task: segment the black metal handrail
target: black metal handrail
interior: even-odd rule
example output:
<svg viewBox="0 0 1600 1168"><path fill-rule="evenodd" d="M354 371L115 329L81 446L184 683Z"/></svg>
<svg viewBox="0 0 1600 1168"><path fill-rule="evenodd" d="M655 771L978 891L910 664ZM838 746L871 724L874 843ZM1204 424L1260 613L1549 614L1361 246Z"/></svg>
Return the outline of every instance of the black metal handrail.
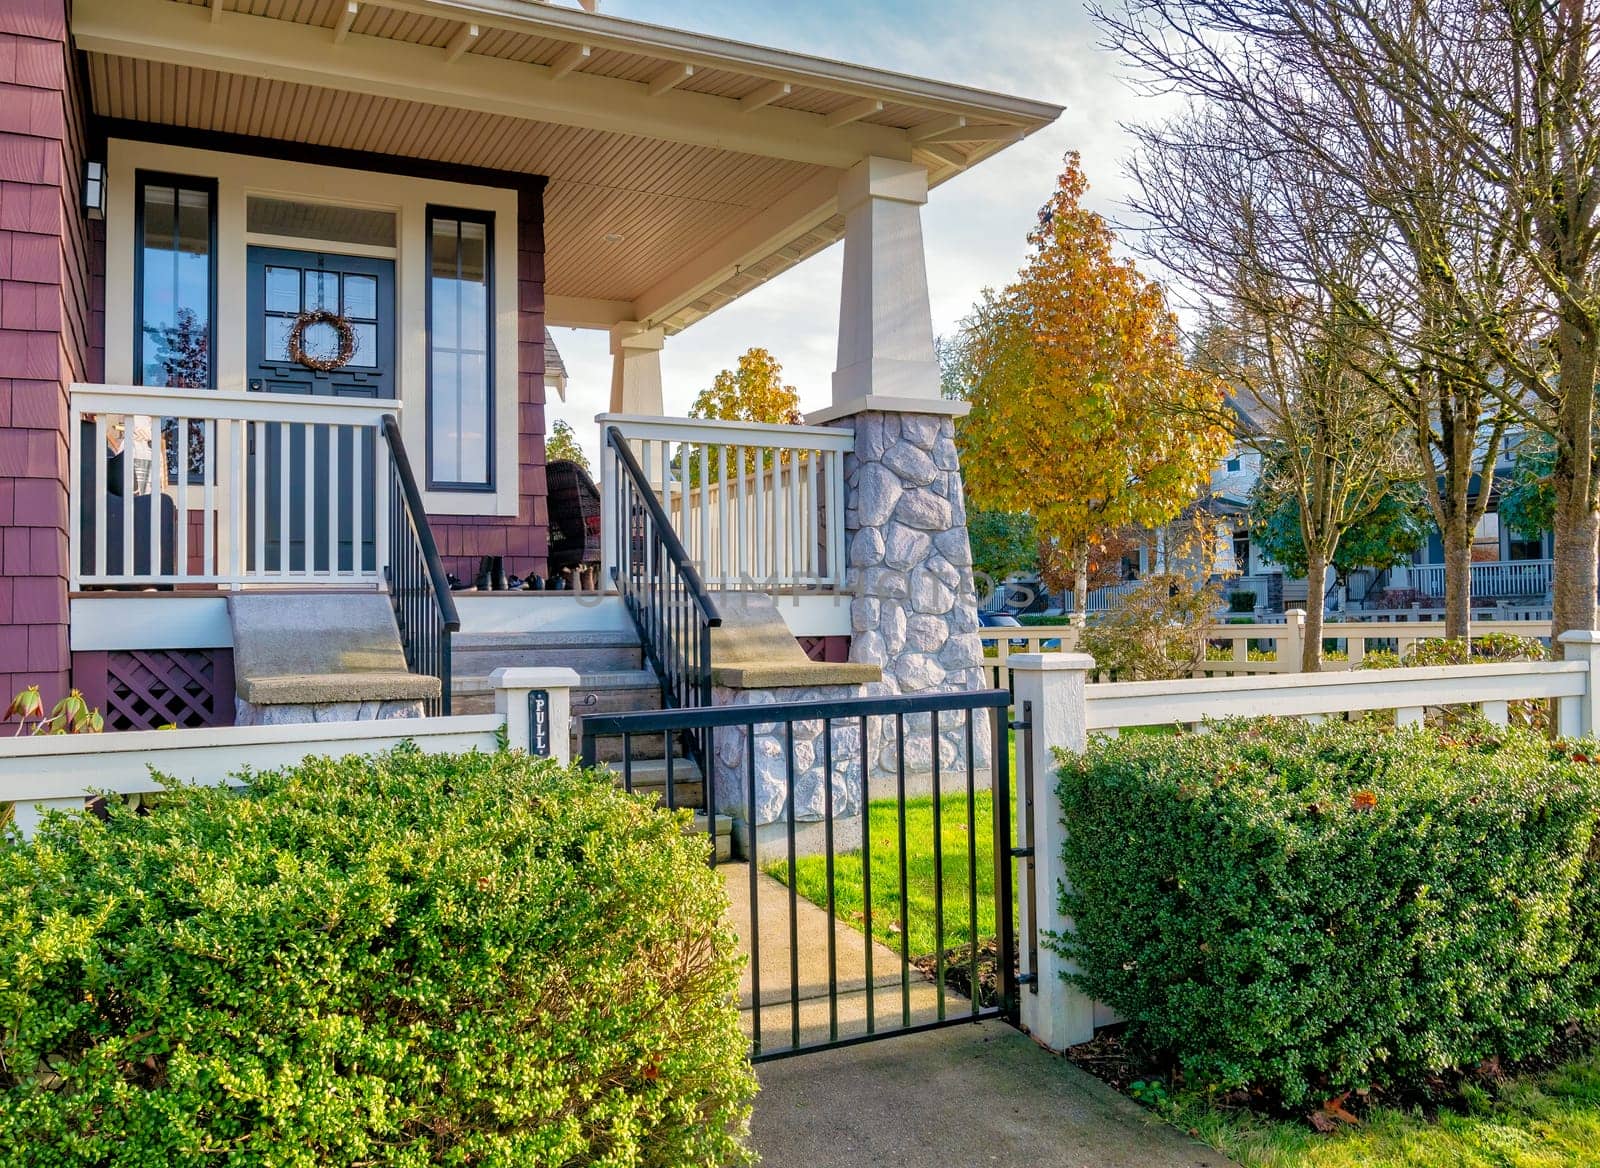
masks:
<svg viewBox="0 0 1600 1168"><path fill-rule="evenodd" d="M608 426L605 439L620 471L612 481L614 525L607 537L612 541L612 577L639 633L646 656L660 678L663 704L671 709L711 706L711 630L722 623L718 611L632 450L617 426ZM686 745L700 763L707 758L705 731L696 730L686 735Z"/></svg>
<svg viewBox="0 0 1600 1168"><path fill-rule="evenodd" d="M428 704L428 714L450 715L452 702L451 635L460 630L460 619L423 505L421 495L405 449L398 421L392 414L382 416L382 431L389 454L389 562L384 569L408 666L414 672L432 675L440 681L440 698Z"/></svg>

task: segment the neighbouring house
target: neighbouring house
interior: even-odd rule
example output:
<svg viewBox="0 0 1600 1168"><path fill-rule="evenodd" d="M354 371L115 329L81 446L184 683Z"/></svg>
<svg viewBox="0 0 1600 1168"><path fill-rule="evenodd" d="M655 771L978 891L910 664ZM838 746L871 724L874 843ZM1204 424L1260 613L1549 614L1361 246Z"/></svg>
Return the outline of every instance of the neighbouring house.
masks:
<svg viewBox="0 0 1600 1168"><path fill-rule="evenodd" d="M1494 471L1486 512L1475 529L1471 573L1474 607L1536 611L1548 608L1552 581L1552 534L1547 531L1528 539L1511 530L1498 515L1499 494L1510 481L1513 449L1506 450ZM1242 446L1231 452L1213 473L1207 509L1226 524L1226 533L1218 545L1218 571L1226 576L1223 592L1253 591L1259 609L1275 612L1306 603L1309 595L1306 579L1287 577L1281 568L1255 546L1250 533L1248 501L1260 471L1260 454ZM1430 524L1428 539L1408 564L1385 570L1352 571L1341 595L1331 568L1324 588L1328 605L1354 613L1395 607L1443 608L1445 561L1440 534ZM1475 500L1483 486L1476 474L1469 487ZM1148 570L1148 558L1141 554L1139 570Z"/></svg>
<svg viewBox="0 0 1600 1168"><path fill-rule="evenodd" d="M40 682L48 699L76 685L120 728L230 725L236 713L368 717L388 695L332 710L329 687L246 684L239 662L277 660L278 679L348 666L372 614L329 598L388 594L400 645L373 646L372 658L431 681L394 685L396 704L459 712L485 708L494 667L551 661L580 670L579 707L706 700L710 661L682 670L683 616L699 590L760 587L813 660L875 665L890 693L980 685L970 562L950 420L964 408L940 398L919 215L930 191L1056 119L1058 106L544 3L437 0L8 0L0 23L0 694ZM674 334L840 240L845 250L832 404L795 428L663 418L660 364ZM601 417L600 593L445 589L444 576L499 585L549 575L545 395L565 382L546 333L554 325L607 331L613 356L610 412ZM238 637L266 638L237 661Z"/></svg>

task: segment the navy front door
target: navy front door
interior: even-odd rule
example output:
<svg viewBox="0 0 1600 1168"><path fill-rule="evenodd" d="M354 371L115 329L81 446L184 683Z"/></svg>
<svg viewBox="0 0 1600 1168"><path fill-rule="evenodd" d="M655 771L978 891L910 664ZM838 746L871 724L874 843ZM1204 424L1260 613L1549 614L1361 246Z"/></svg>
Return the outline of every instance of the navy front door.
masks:
<svg viewBox="0 0 1600 1168"><path fill-rule="evenodd" d="M252 392L387 399L395 397L394 338L394 274L391 260L252 246L248 251L247 330L247 385ZM343 427L335 435L325 427L261 426L260 478L250 476L250 492L264 491L264 514L252 504L248 514L265 518L259 565L255 530L248 532L247 552L254 571L349 572L354 568L357 509L360 517L360 569L376 570L376 513L371 485L378 449L373 432ZM303 315L325 310L341 317L354 341L354 352L344 365L332 370L316 370L290 357L290 334ZM341 337L335 325L317 321L302 328L301 349L310 357L338 354ZM337 483L329 443L337 438ZM355 474L359 443L360 482ZM288 445L286 482L284 444Z"/></svg>

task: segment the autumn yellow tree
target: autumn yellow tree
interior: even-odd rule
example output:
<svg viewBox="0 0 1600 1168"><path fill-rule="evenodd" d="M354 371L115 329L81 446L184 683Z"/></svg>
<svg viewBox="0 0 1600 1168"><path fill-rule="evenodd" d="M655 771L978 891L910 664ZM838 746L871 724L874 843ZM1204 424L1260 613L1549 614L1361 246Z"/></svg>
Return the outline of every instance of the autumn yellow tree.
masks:
<svg viewBox="0 0 1600 1168"><path fill-rule="evenodd" d="M587 472L593 470L577 439L575 432L570 424L563 420L556 420L553 424L551 433L546 442L546 456L548 463L560 460L570 461L580 466Z"/></svg>
<svg viewBox="0 0 1600 1168"><path fill-rule="evenodd" d="M1032 514L1041 538L1053 544L1073 567L1076 619L1083 619L1092 555L1124 528L1156 528L1176 517L1207 488L1211 471L1229 447L1220 381L1187 365L1180 347L1178 325L1159 286L1113 254L1114 234L1103 218L1081 206L1087 185L1076 152L1071 154L1029 240L1033 252L1014 283L997 293L987 290L962 329L960 369L972 410L957 429L967 491L979 507Z"/></svg>
<svg viewBox="0 0 1600 1168"><path fill-rule="evenodd" d="M712 385L698 394L690 409L690 418L798 425L802 422L797 388L782 381L782 365L764 348L752 347L739 357L736 370L721 370L715 377ZM680 449L677 458L691 484L720 479L722 447L701 445L690 452ZM752 461L733 468L740 476L753 470L754 453L737 455ZM762 456L765 464L770 464L770 452Z"/></svg>
<svg viewBox="0 0 1600 1168"><path fill-rule="evenodd" d="M747 421L780 424L798 424L802 421L797 389L782 382L782 365L764 348L752 347L739 357L736 370L722 370L715 377L711 386L698 394L690 410L691 418Z"/></svg>

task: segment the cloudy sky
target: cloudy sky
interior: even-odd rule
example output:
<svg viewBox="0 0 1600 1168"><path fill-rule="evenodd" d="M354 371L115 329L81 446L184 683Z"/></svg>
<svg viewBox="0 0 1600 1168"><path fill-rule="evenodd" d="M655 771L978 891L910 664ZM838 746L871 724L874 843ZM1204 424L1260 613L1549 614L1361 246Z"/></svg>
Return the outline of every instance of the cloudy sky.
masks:
<svg viewBox="0 0 1600 1168"><path fill-rule="evenodd" d="M1059 122L933 191L923 217L935 331L949 331L984 287L1008 281L1022 261L1027 233L1068 149L1080 150L1090 183L1089 205L1113 217L1127 188L1121 167L1129 142L1119 123L1137 119L1149 105L1122 80L1120 63L1098 46L1098 33L1075 0L1006 0L982 5L963 0L602 0L601 12L1050 101L1067 108ZM685 414L695 394L750 346L764 346L777 357L807 410L827 404L835 357L842 244L837 244L668 340L661 356L667 414ZM593 417L608 405L610 364L605 333L557 328L553 333L571 374L566 403L551 402L551 416L570 421L593 457L597 441Z"/></svg>

